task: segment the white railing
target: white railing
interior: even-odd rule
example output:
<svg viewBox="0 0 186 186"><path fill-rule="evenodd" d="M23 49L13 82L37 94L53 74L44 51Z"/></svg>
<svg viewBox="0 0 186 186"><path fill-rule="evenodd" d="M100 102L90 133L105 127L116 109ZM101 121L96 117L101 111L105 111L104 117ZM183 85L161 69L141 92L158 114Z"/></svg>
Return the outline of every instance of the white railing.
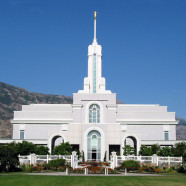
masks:
<svg viewBox="0 0 186 186"><path fill-rule="evenodd" d="M110 158L111 160L111 168L114 169L115 167L119 167L123 162L123 161L130 160L134 160L144 164L153 164L159 166L166 166L182 164L182 157L158 157L157 155L149 156L117 156L115 152L112 152L112 154Z"/></svg>
<svg viewBox="0 0 186 186"><path fill-rule="evenodd" d="M52 160L61 159L65 159L67 163L69 163L73 168L77 168L78 164L77 166L78 156L77 157L76 152L72 152L72 155L38 155L34 154L26 155L18 155L20 164L30 164L43 163L47 163Z"/></svg>
<svg viewBox="0 0 186 186"><path fill-rule="evenodd" d="M36 155L36 163L47 163L52 160L59 159L65 159L69 164L71 161L71 155Z"/></svg>
<svg viewBox="0 0 186 186"><path fill-rule="evenodd" d="M167 166L171 165L175 165L183 163L182 162L182 157L156 157L158 158L157 163L157 165L162 165L160 166L169 165Z"/></svg>
<svg viewBox="0 0 186 186"><path fill-rule="evenodd" d="M116 168L117 167L121 165L123 161L128 160L133 160L141 162L139 163L152 164L153 162L153 157L151 156L117 156L116 164Z"/></svg>
<svg viewBox="0 0 186 186"><path fill-rule="evenodd" d="M19 160L20 164L31 164L31 156L30 155L22 156L19 155L18 158L19 156Z"/></svg>

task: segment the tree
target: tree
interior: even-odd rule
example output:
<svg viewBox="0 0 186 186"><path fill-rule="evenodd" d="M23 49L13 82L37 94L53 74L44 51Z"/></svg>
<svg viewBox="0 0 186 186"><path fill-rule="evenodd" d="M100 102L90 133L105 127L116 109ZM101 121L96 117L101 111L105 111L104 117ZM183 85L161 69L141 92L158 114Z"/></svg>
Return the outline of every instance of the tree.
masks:
<svg viewBox="0 0 186 186"><path fill-rule="evenodd" d="M16 153L15 149L7 145L3 145L5 146L0 146L0 172L3 171L14 171L18 168L17 167L19 164L18 154Z"/></svg>
<svg viewBox="0 0 186 186"><path fill-rule="evenodd" d="M70 142L65 142L67 143L62 143L59 145L54 147L54 154L56 155L60 155L58 154L63 155L71 155L72 153L72 146L68 143Z"/></svg>
<svg viewBox="0 0 186 186"><path fill-rule="evenodd" d="M179 156L183 156L184 152L186 149L186 142L179 142L181 143L177 143L173 148L173 152L174 156L179 157Z"/></svg>
<svg viewBox="0 0 186 186"><path fill-rule="evenodd" d="M105 163L106 161L106 159L107 151L105 151L104 160Z"/></svg>
<svg viewBox="0 0 186 186"><path fill-rule="evenodd" d="M14 142L9 144L10 147L14 148L17 154L24 155L28 155L32 153L35 153L36 151L36 145L30 142L24 141L21 143L16 143Z"/></svg>
<svg viewBox="0 0 186 186"><path fill-rule="evenodd" d="M8 144L8 146L14 149L17 154L24 155L28 155L32 153L34 153L40 155L44 155L49 154L49 150L48 147L42 146L38 146L30 142L24 141L21 143L15 143L15 142Z"/></svg>
<svg viewBox="0 0 186 186"><path fill-rule="evenodd" d="M151 147L152 151L152 155L155 154L157 154L158 153L160 149L160 145L156 144L153 144Z"/></svg>
<svg viewBox="0 0 186 186"><path fill-rule="evenodd" d="M49 154L49 148L45 146L39 145L41 146L36 146L36 149L35 154L40 155L45 155Z"/></svg>
<svg viewBox="0 0 186 186"><path fill-rule="evenodd" d="M169 156L173 156L172 147L161 147L158 152L157 155L160 156L165 156L163 157Z"/></svg>
<svg viewBox="0 0 186 186"><path fill-rule="evenodd" d="M134 155L134 151L135 151L134 147L132 147L129 145L125 145L124 149L123 147L124 151L123 155L126 155L124 156L129 155Z"/></svg>
<svg viewBox="0 0 186 186"><path fill-rule="evenodd" d="M144 145L142 145L139 152L139 155L146 156L150 156L154 153L152 153L152 148L150 147L148 147Z"/></svg>

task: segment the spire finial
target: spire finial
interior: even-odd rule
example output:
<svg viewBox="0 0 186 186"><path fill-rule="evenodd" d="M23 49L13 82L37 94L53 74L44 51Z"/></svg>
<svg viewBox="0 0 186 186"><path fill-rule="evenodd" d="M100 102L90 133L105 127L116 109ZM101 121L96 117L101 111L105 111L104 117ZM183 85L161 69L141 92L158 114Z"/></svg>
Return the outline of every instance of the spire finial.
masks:
<svg viewBox="0 0 186 186"><path fill-rule="evenodd" d="M97 41L96 36L96 20L97 12L95 10L94 15L94 41L98 42Z"/></svg>
<svg viewBox="0 0 186 186"><path fill-rule="evenodd" d="M94 18L96 21L97 12L95 10L94 14Z"/></svg>

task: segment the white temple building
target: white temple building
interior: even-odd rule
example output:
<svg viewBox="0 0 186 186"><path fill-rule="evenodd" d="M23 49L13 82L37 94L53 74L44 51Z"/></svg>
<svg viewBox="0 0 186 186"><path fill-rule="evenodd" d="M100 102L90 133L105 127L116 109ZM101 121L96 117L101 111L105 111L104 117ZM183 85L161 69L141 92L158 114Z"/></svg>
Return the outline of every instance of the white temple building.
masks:
<svg viewBox="0 0 186 186"><path fill-rule="evenodd" d="M83 151L85 156L85 160L103 160L106 152L108 160L110 152L114 150L123 155L123 147L128 143L135 147L137 155L141 145L151 145L157 143L162 146L170 146L176 144L176 124L179 124L175 119L175 112L167 112L167 106L135 104L116 104L116 93L112 93L110 90L106 90L106 82L104 77L102 77L102 47L98 43L96 37L96 11L94 14L94 36L93 43L88 48L88 77L84 77L84 88L73 94L73 104L39 104L23 105L21 111L15 111L13 120L10 121L13 125L13 141L20 141L25 140L36 144L49 146L51 154L56 141L60 139L65 142L69 142L72 146L81 152Z"/></svg>

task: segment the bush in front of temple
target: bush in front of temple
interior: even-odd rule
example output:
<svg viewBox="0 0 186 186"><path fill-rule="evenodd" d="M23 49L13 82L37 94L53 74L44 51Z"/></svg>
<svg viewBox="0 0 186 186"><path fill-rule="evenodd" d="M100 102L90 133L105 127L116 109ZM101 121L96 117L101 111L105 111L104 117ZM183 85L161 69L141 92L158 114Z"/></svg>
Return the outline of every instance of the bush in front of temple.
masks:
<svg viewBox="0 0 186 186"><path fill-rule="evenodd" d="M127 169L127 171L130 171L139 170L140 166L140 163L138 161L132 160L127 160L123 162L121 166L122 169Z"/></svg>

